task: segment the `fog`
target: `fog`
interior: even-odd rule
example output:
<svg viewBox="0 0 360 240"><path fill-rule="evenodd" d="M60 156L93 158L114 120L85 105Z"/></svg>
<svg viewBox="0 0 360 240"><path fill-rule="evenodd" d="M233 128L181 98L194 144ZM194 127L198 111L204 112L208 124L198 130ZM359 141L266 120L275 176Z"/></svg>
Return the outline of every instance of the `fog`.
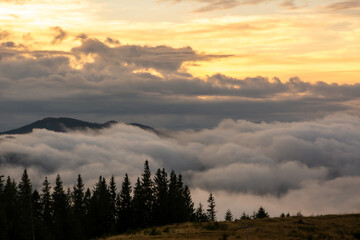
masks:
<svg viewBox="0 0 360 240"><path fill-rule="evenodd" d="M218 211L218 218L222 219L227 207L238 217L244 211L250 214L261 205L273 215L278 215L282 212L295 213L299 211L305 214L348 213L359 211L360 193L359 185L360 181L360 117L344 114L336 114L310 121L257 123L244 120L235 121L230 119L224 120L212 129L177 131L160 130L167 136L160 136L133 126L120 123L104 130L94 131L59 133L37 129L31 134L0 137L0 175L9 175L19 181L23 168L27 168L34 186L40 187L46 175L53 183L56 175L60 174L66 186L71 186L75 181L77 174L82 174L87 186L91 187L101 175L107 178L114 175L119 187L125 173L128 173L134 185L135 179L142 173L144 161L148 159L153 173L158 168L173 170L183 175L185 183L191 187L193 199L196 204L201 201L205 205L209 192L214 193Z"/></svg>

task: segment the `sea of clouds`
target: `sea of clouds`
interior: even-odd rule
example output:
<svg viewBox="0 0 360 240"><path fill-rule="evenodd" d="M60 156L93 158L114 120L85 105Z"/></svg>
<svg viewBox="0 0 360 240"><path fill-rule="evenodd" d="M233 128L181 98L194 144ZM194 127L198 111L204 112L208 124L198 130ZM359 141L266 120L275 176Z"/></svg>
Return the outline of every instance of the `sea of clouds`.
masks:
<svg viewBox="0 0 360 240"><path fill-rule="evenodd" d="M300 211L304 214L349 213L360 211L360 117L346 114L336 114L310 121L286 122L267 122L256 123L244 120L225 119L214 128L200 130L172 131L163 130L164 134L160 136L136 127L120 123L109 128L98 131L79 131L64 133L57 133L37 128L32 134L6 136L0 136L0 175L8 175L19 180L24 168L28 169L32 182L39 189L46 175L53 183L57 174L61 175L65 186L72 186L78 174L82 175L88 187L92 187L100 175L108 179L114 175L119 187L126 172L130 175L133 184L143 169L144 160L148 159L153 173L158 168L164 168L169 171L173 169L184 176L184 180L191 188L194 202L205 204L210 191L214 193L218 211L218 218L222 219L225 211L229 208L238 217L244 211L250 214L261 205L272 215L276 216L283 212L295 213Z"/></svg>

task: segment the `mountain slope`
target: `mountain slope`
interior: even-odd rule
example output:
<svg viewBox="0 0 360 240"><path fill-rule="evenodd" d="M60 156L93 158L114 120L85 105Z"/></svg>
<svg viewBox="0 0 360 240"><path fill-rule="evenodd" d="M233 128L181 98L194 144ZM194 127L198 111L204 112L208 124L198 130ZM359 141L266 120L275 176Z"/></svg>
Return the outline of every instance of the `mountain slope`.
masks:
<svg viewBox="0 0 360 240"><path fill-rule="evenodd" d="M95 130L109 127L117 122L113 121L110 121L103 124L93 123L88 122L70 118L52 118L48 117L50 118L45 118L37 121L25 126L19 128L4 132L0 133L1 134L24 134L31 133L35 129L46 129L51 131L60 132L66 132L70 130L82 130L91 129Z"/></svg>
<svg viewBox="0 0 360 240"><path fill-rule="evenodd" d="M3 132L0 132L0 135L5 135L5 134L9 135L16 134L26 134L30 133L35 129L45 129L50 131L59 132L65 132L77 130L84 130L88 129L97 130L110 127L118 122L114 121L109 121L102 124L83 121L71 118L54 118L48 117L37 121L19 128ZM151 127L137 123L129 123L128 125L136 127L154 133L158 135L163 135L161 132Z"/></svg>

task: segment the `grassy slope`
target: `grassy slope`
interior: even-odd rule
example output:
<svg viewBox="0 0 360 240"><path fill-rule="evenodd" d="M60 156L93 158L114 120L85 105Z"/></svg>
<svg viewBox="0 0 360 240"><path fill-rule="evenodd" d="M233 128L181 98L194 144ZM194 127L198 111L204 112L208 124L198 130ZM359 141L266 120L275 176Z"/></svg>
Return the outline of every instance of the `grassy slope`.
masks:
<svg viewBox="0 0 360 240"><path fill-rule="evenodd" d="M348 239L360 239L360 214L353 214L351 215L332 215L313 217L305 217L273 218L232 222L206 223L190 223L178 224L161 227L145 229L131 234L125 234L107 238L105 240L144 240L149 239L156 240L160 239L177 240L183 239L212 240L219 240L246 239L246 230L241 228L247 224L257 226L248 230L249 240L266 239L272 239L276 240L287 239L339 239L343 240Z"/></svg>

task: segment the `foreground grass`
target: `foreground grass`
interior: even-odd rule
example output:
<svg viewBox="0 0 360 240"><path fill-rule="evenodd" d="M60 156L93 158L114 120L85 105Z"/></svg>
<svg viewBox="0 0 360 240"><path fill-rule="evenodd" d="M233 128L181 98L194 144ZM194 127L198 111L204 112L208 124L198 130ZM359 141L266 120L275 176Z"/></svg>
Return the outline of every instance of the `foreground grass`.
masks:
<svg viewBox="0 0 360 240"><path fill-rule="evenodd" d="M267 239L279 240L284 239L288 240L295 239L307 240L318 239L339 239L343 240L350 239L360 239L360 214L352 214L350 215L332 215L312 217L266 218L268 219L246 220L242 220L234 222L200 223L189 223L177 224L141 230L126 234L105 238L107 240L161 240L165 239L172 240L183 240L187 239L208 240L220 240L247 239L245 226L255 225L255 227L248 229L248 235L250 240Z"/></svg>

